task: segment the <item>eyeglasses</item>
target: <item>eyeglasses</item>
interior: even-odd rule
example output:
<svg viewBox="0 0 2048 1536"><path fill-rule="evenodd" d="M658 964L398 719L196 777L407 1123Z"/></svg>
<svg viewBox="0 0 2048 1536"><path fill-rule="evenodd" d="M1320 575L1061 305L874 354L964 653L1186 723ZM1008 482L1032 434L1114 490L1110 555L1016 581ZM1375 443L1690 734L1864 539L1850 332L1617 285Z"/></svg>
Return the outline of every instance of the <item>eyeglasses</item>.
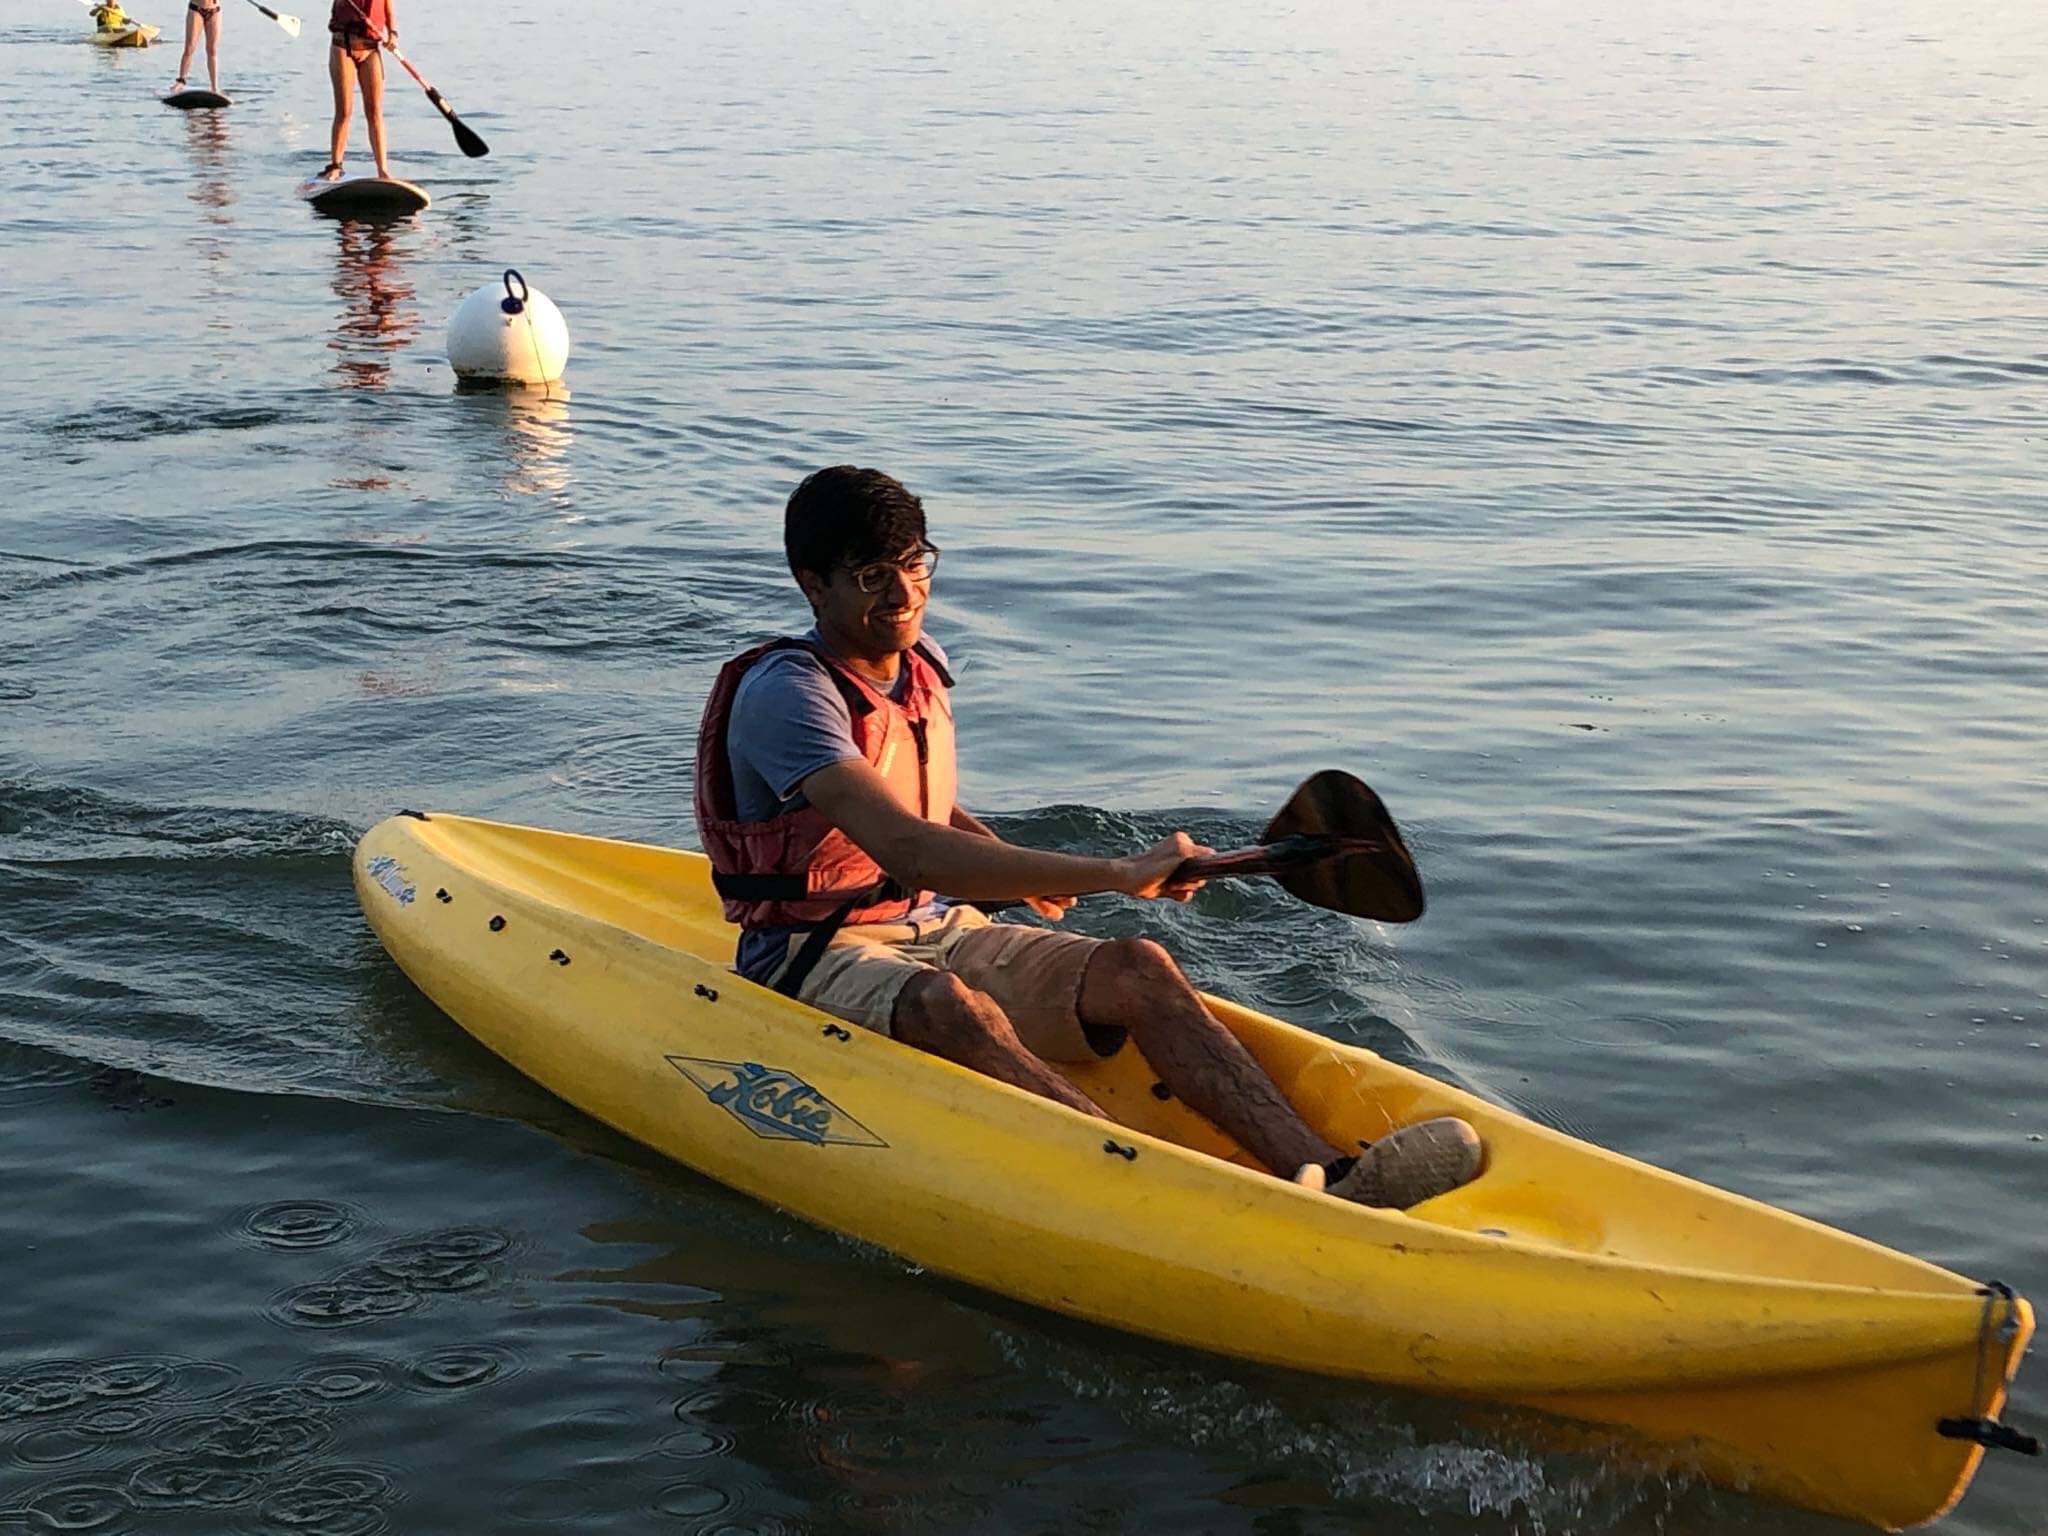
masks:
<svg viewBox="0 0 2048 1536"><path fill-rule="evenodd" d="M939 558L939 549L927 542L911 554L896 560L875 562L850 571L851 577L858 589L865 594L873 594L882 590L898 572L907 577L914 583L920 585L931 580Z"/></svg>

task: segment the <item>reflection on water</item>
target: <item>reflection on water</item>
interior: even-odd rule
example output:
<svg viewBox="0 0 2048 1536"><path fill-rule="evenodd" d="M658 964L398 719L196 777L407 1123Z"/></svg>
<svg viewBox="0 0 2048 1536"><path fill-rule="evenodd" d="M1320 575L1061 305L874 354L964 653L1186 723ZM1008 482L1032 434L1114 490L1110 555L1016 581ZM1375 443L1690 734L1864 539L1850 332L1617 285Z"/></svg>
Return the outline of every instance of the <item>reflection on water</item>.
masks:
<svg viewBox="0 0 2048 1536"><path fill-rule="evenodd" d="M487 443L508 494L526 496L559 496L573 483L566 458L573 441L568 408L569 390L559 382L547 387L508 388L457 383L458 408L480 428L495 422L500 431L487 440L479 430L477 441Z"/></svg>
<svg viewBox="0 0 2048 1536"><path fill-rule="evenodd" d="M188 148L191 152L196 174L189 198L202 209L204 221L218 227L233 223L229 210L235 201L228 176L227 154L230 144L230 133L227 115L217 111L192 111L181 113Z"/></svg>
<svg viewBox="0 0 2048 1536"><path fill-rule="evenodd" d="M188 238L198 258L198 266L206 275L206 298L219 302L211 306L207 329L226 332L234 328L232 303L236 296L227 232L235 225L231 210L235 201L229 170L230 131L226 114L212 110L180 113L195 173L187 196L200 209L201 217Z"/></svg>
<svg viewBox="0 0 2048 1536"><path fill-rule="evenodd" d="M335 370L346 389L381 390L389 385L392 355L405 347L419 333L420 315L413 303L415 290L406 270L418 229L412 221L373 221L346 219L336 222L337 258L333 289L344 305L330 347L337 355Z"/></svg>

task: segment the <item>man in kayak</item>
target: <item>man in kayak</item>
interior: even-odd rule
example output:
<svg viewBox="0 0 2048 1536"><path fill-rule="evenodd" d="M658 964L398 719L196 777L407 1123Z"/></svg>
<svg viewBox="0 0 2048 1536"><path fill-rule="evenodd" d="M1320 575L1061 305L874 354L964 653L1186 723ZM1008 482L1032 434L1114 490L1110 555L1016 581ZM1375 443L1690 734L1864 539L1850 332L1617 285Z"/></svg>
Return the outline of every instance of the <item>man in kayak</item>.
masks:
<svg viewBox="0 0 2048 1536"><path fill-rule="evenodd" d="M1306 1123L1240 1042L1212 1017L1164 948L1149 939L1100 940L1027 925L995 923L969 902L1021 901L1056 922L1079 895L1102 892L1187 901L1201 882L1174 878L1184 860L1209 851L1178 830L1146 849L1106 859L1008 845L957 802L949 673L943 651L921 631L939 551L928 541L922 502L894 478L875 470L836 465L807 477L788 498L785 553L816 620L809 634L757 646L725 665L708 700L698 742L695 813L728 919L742 926L736 966L740 974L846 1020L1095 1116L1104 1112L1048 1063L1112 1055L1130 1035L1170 1092L1230 1134L1275 1173L1365 1204L1404 1207L1465 1183L1481 1165L1480 1139L1466 1122L1446 1117L1406 1127L1352 1154L1328 1144Z"/></svg>

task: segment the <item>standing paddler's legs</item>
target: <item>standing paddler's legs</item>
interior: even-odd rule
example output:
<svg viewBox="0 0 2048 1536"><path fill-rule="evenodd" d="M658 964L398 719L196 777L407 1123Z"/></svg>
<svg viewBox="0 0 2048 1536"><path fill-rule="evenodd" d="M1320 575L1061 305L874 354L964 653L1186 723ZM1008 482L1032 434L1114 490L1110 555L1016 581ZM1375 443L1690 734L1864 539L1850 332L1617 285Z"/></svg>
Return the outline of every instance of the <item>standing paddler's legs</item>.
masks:
<svg viewBox="0 0 2048 1536"><path fill-rule="evenodd" d="M378 175L388 179L391 175L387 158L382 102L384 77L381 54L373 50L357 67L357 75L363 95L367 129Z"/></svg>
<svg viewBox="0 0 2048 1536"><path fill-rule="evenodd" d="M1086 1024L1125 1027L1169 1091L1229 1134L1277 1175L1290 1178L1304 1163L1328 1164L1341 1154L1312 1130L1239 1040L1213 1018L1164 948L1147 938L1105 941L1090 958L1082 982L1078 1012Z"/></svg>
<svg viewBox="0 0 2048 1536"><path fill-rule="evenodd" d="M338 44L331 44L329 51L330 78L334 97L334 113L331 136L330 164L338 169L344 163L351 116L351 82L356 70L346 49Z"/></svg>
<svg viewBox="0 0 2048 1536"><path fill-rule="evenodd" d="M222 22L219 4L217 0L214 9L203 17L206 40L206 53L210 87L216 94L220 94L220 76L218 58L218 48ZM190 23L193 18L188 9L188 39L192 36ZM188 40L188 53L191 46Z"/></svg>
<svg viewBox="0 0 2048 1536"><path fill-rule="evenodd" d="M183 88L188 80L203 21L198 13L188 8L186 13L183 46L173 91ZM214 89L218 89L216 82Z"/></svg>

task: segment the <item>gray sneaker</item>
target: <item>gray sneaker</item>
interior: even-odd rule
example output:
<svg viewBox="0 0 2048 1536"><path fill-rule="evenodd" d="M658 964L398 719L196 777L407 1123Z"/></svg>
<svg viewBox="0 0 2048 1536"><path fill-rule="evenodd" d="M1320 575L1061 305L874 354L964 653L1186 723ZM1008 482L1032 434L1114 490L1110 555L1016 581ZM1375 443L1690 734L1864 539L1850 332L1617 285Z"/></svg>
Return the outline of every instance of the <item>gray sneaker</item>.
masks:
<svg viewBox="0 0 2048 1536"><path fill-rule="evenodd" d="M1469 1183L1483 1164L1483 1146L1477 1131L1468 1123L1456 1117L1439 1117L1400 1128L1367 1146L1352 1168L1327 1189L1330 1194L1369 1206L1404 1209Z"/></svg>

